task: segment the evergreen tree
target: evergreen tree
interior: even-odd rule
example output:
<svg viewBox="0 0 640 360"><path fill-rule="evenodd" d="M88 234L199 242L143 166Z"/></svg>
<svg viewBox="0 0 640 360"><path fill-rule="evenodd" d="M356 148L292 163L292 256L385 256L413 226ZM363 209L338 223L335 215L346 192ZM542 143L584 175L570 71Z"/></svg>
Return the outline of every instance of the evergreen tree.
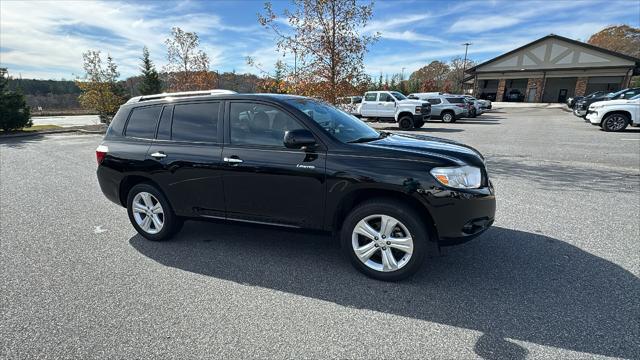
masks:
<svg viewBox="0 0 640 360"><path fill-rule="evenodd" d="M13 92L8 90L8 77L6 68L0 68L0 128L6 132L32 126L32 122L30 118L30 109L27 105L24 95L19 91Z"/></svg>
<svg viewBox="0 0 640 360"><path fill-rule="evenodd" d="M138 89L142 95L157 94L162 92L162 86L161 81L157 72L150 58L149 51L146 45L143 49L143 53L141 69L142 73L142 82L138 85Z"/></svg>

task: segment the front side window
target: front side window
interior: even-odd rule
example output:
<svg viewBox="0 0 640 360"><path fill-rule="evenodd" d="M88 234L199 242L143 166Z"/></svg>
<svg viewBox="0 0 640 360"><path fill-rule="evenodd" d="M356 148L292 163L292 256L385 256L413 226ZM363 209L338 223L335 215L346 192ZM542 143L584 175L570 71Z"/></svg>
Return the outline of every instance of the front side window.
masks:
<svg viewBox="0 0 640 360"><path fill-rule="evenodd" d="M140 138L153 139L154 137L156 126L162 107L160 106L153 106L151 107L142 107L133 109L128 121L125 135L129 137L135 137Z"/></svg>
<svg viewBox="0 0 640 360"><path fill-rule="evenodd" d="M284 147L284 135L286 131L301 129L303 128L291 116L279 109L272 106L256 103L231 103L229 116L230 124L230 138L232 144L265 146L278 147Z"/></svg>
<svg viewBox="0 0 640 360"><path fill-rule="evenodd" d="M396 91L390 93L398 100L403 100L407 99L402 93L398 92L394 92Z"/></svg>
<svg viewBox="0 0 640 360"><path fill-rule="evenodd" d="M215 102L203 102L205 103L179 104L174 106L171 134L171 139L177 141L204 142L217 142L218 115L219 103Z"/></svg>
<svg viewBox="0 0 640 360"><path fill-rule="evenodd" d="M376 101L377 97L377 93L367 93L365 96L365 101Z"/></svg>
<svg viewBox="0 0 640 360"><path fill-rule="evenodd" d="M380 134L362 121L355 117L320 101L302 98L288 99L287 102L304 113L310 118L321 126L326 132L340 141L346 143L356 141L360 139L375 139L380 137Z"/></svg>
<svg viewBox="0 0 640 360"><path fill-rule="evenodd" d="M378 101L385 102L393 102L395 101L394 97L387 93L381 93L380 96L380 100Z"/></svg>

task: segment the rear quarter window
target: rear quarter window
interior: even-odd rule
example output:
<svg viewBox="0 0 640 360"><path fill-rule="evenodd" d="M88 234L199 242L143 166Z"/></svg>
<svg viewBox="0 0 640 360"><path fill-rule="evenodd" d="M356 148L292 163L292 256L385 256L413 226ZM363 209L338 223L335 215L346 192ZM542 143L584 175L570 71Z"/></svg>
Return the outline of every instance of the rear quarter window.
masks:
<svg viewBox="0 0 640 360"><path fill-rule="evenodd" d="M133 109L129 118L126 129L125 135L129 137L133 137L150 139L154 138L155 131L157 123L162 107L160 106L154 106L150 107L141 107Z"/></svg>

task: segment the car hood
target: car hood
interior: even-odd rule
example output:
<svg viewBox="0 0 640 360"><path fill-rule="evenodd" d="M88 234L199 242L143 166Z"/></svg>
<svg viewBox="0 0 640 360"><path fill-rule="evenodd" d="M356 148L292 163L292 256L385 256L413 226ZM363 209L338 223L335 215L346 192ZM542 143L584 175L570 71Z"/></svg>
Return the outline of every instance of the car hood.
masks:
<svg viewBox="0 0 640 360"><path fill-rule="evenodd" d="M454 141L435 137L420 135L392 134L384 138L366 143L358 144L369 147L405 153L406 155L419 157L428 156L432 157L435 156L460 165L468 164L480 167L484 167L484 158L478 151L471 147ZM404 156L399 153L398 156Z"/></svg>
<svg viewBox="0 0 640 360"><path fill-rule="evenodd" d="M634 103L638 103L638 101L635 101L627 99L616 99L618 100L599 101L595 102L590 105L590 107L601 106L599 105L611 106L623 104Z"/></svg>
<svg viewBox="0 0 640 360"><path fill-rule="evenodd" d="M399 100L398 103L400 105L410 105L421 106L424 102L420 100L408 99L404 99L406 100Z"/></svg>

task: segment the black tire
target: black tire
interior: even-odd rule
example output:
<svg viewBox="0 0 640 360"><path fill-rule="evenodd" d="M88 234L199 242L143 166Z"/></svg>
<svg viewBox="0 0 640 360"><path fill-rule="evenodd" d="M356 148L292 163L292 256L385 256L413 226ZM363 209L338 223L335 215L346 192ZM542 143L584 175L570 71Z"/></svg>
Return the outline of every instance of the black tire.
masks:
<svg viewBox="0 0 640 360"><path fill-rule="evenodd" d="M607 115L602 121L601 126L602 130L609 132L616 132L623 131L629 124L630 120L628 116L624 114L620 113L615 113Z"/></svg>
<svg viewBox="0 0 640 360"><path fill-rule="evenodd" d="M414 121L414 126L417 130L417 128L421 128L425 124L424 120L420 120L418 121Z"/></svg>
<svg viewBox="0 0 640 360"><path fill-rule="evenodd" d="M470 116L471 118L475 118L477 115L477 110L475 108L471 108L470 112Z"/></svg>
<svg viewBox="0 0 640 360"><path fill-rule="evenodd" d="M444 111L443 113L442 111L441 118L442 122L447 123L451 123L455 122L455 115L453 112L449 111Z"/></svg>
<svg viewBox="0 0 640 360"><path fill-rule="evenodd" d="M162 241L170 238L182 228L183 220L175 215L172 208L163 193L153 185L148 183L141 183L132 187L129 192L127 198L127 210L131 223L138 233L147 239L153 241ZM146 193L150 194L160 203L162 211L162 225L160 230L156 233L150 233L146 231L140 226L136 220L133 209L133 203L136 196L141 193Z"/></svg>
<svg viewBox="0 0 640 360"><path fill-rule="evenodd" d="M358 270L370 277L385 281L397 281L408 277L416 273L422 264L430 246L429 240L429 233L422 217L411 207L396 200L384 198L379 198L366 201L353 209L344 221L340 235L341 245L343 253ZM413 250L411 255L405 263L398 270L385 272L371 268L361 261L355 253L353 242L353 233L356 226L360 221L370 216L374 216L379 214L393 217L398 220L408 231L413 241ZM380 246L376 246L375 253L369 257L373 261L378 258L382 263L382 250ZM364 240L365 243L374 241L357 234L357 241ZM398 231L405 231L399 228L394 228ZM398 251L389 247L389 251ZM401 258L398 264L403 263Z"/></svg>
<svg viewBox="0 0 640 360"><path fill-rule="evenodd" d="M410 130L414 129L414 122L412 117L408 116L402 116L398 121L398 125L401 130Z"/></svg>

